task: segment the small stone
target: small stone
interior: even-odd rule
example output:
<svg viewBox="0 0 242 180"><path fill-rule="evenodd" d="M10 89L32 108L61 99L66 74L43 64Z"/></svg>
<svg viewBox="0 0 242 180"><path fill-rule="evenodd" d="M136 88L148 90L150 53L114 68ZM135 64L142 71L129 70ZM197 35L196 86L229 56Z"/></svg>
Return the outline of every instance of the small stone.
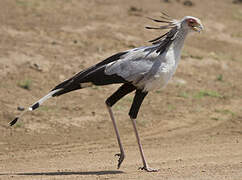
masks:
<svg viewBox="0 0 242 180"><path fill-rule="evenodd" d="M58 43L54 41L51 42L52 45L56 45Z"/></svg>
<svg viewBox="0 0 242 180"><path fill-rule="evenodd" d="M133 12L134 11L140 11L141 13L142 9L143 8L138 8L134 6L131 6L129 10L129 11Z"/></svg>
<svg viewBox="0 0 242 180"><path fill-rule="evenodd" d="M41 65L36 62L31 62L30 64L30 68L31 68L38 71L42 72L43 70L41 66L39 66Z"/></svg>
<svg viewBox="0 0 242 180"><path fill-rule="evenodd" d="M19 111L24 111L26 109L24 107L18 106L17 109Z"/></svg>
<svg viewBox="0 0 242 180"><path fill-rule="evenodd" d="M192 1L188 0L187 0L183 2L184 6L189 6L190 7L194 5L194 3Z"/></svg>

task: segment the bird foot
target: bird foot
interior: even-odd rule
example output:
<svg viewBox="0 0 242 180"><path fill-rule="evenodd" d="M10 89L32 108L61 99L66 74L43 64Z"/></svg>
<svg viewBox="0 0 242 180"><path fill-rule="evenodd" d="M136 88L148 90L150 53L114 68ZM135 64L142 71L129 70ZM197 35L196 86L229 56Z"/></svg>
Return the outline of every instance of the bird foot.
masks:
<svg viewBox="0 0 242 180"><path fill-rule="evenodd" d="M114 155L119 157L118 162L118 167L117 168L119 169L125 157L125 155L123 152L119 153L118 153Z"/></svg>
<svg viewBox="0 0 242 180"><path fill-rule="evenodd" d="M147 172L158 172L159 170L160 169L149 168L151 167L143 166L145 167L141 167L137 169L144 170Z"/></svg>

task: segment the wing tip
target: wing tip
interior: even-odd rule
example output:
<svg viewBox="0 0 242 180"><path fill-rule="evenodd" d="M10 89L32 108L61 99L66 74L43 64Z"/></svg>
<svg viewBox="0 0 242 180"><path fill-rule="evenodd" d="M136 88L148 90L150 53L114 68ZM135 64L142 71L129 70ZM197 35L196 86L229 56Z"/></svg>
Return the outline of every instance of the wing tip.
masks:
<svg viewBox="0 0 242 180"><path fill-rule="evenodd" d="M18 121L19 117L17 117L8 124L11 126L12 126Z"/></svg>

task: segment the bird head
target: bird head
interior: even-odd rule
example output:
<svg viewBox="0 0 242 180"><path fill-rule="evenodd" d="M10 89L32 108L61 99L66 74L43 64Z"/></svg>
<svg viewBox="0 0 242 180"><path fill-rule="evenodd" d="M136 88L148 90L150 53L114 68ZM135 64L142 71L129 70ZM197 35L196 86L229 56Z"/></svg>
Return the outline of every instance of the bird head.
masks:
<svg viewBox="0 0 242 180"><path fill-rule="evenodd" d="M150 29L155 29L159 30L164 29L171 29L175 27L179 28L178 29L182 28L192 32L192 31L199 32L200 32L205 29L204 28L200 20L200 19L197 18L192 16L185 16L183 19L179 20L171 18L171 17L163 12L162 13L161 19L155 19L147 17L153 21L160 23L166 24L158 27L152 27L148 26L145 28Z"/></svg>
<svg viewBox="0 0 242 180"><path fill-rule="evenodd" d="M180 20L174 19L165 13L164 12L160 12L162 13L161 19L158 19L148 18L155 22L161 23L164 24L158 27L154 27L146 26L147 29L153 29L160 30L167 29L171 30L154 39L149 41L150 42L151 42L154 44L161 43L163 40L168 39L164 42L170 42L174 40L180 32L200 32L205 29L204 28L201 22L198 18L190 16L186 16L182 19Z"/></svg>
<svg viewBox="0 0 242 180"><path fill-rule="evenodd" d="M190 16L186 16L179 22L181 23L181 27L188 30L190 32L202 32L200 31L204 30L204 28L200 20L201 19L199 19L195 17Z"/></svg>

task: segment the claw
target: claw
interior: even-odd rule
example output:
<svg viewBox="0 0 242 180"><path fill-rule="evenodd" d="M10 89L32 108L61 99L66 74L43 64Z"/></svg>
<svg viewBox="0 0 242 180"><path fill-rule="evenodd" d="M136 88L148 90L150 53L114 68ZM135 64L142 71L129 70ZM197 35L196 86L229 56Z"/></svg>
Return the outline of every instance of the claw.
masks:
<svg viewBox="0 0 242 180"><path fill-rule="evenodd" d="M122 154L118 153L114 155L116 156L120 157L120 155Z"/></svg>
<svg viewBox="0 0 242 180"><path fill-rule="evenodd" d="M148 167L140 167L138 169L140 170L144 170L148 172L158 172L159 170L160 169L155 169Z"/></svg>
<svg viewBox="0 0 242 180"><path fill-rule="evenodd" d="M125 157L124 153L120 152L122 153L118 153L114 155L119 157L118 161L118 165L117 169L119 169Z"/></svg>

